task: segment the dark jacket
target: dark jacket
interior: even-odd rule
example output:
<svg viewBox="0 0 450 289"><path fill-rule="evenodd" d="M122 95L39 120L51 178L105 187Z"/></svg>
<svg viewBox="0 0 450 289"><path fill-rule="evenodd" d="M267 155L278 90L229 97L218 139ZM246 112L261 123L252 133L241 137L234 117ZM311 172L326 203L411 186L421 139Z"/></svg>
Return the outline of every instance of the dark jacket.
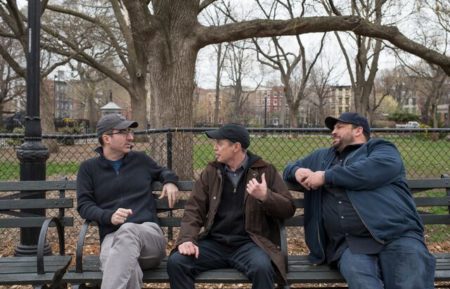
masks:
<svg viewBox="0 0 450 289"><path fill-rule="evenodd" d="M335 166L331 168L331 163L335 155L335 148L317 150L305 158L289 164L285 169L283 176L284 180L298 185L295 179L295 171L299 168L308 168L314 171L325 170L325 184L341 188L345 190L353 206L370 233L374 239L382 244L403 236L409 236L423 240L423 226L405 179L405 169L400 155L394 144L381 139L370 139L369 141L353 152L349 154L342 166ZM305 191L305 238L310 251L310 261L317 264L325 261L326 238L321 216L323 191L321 187L317 190Z"/></svg>
<svg viewBox="0 0 450 289"><path fill-rule="evenodd" d="M131 151L124 158L119 173L117 174L109 161L103 157L101 148L96 150L101 154L97 157L84 161L80 166L77 177L77 209L82 218L97 222L99 226L100 239L102 241L106 234L116 231L120 226L116 226L111 223L111 215L119 208L127 208L132 209L133 214L127 218L126 222L138 223L149 222L157 222L156 206L155 200L152 194L152 184L155 180L164 183L176 183L178 179L176 175L168 169L160 166L152 159L142 152L137 152Z"/></svg>
<svg viewBox="0 0 450 289"><path fill-rule="evenodd" d="M293 203L292 197L281 177L274 166L260 159L254 162L243 176L246 183L254 177L261 182L261 176L264 172L268 188L268 198L262 202L250 196L245 192L244 200L245 216L245 229L253 241L268 254L275 265L278 272L285 281L286 274L285 261L280 249L279 219L284 219L292 216L295 212L295 207ZM185 207L184 215L182 220L180 232L175 248L181 243L189 241L196 243L200 239L206 237L210 231L213 225L215 215L219 207L223 185L223 181L221 169L222 164L216 162L212 162L207 165L194 185L192 193ZM252 157L251 152L248 156Z"/></svg>

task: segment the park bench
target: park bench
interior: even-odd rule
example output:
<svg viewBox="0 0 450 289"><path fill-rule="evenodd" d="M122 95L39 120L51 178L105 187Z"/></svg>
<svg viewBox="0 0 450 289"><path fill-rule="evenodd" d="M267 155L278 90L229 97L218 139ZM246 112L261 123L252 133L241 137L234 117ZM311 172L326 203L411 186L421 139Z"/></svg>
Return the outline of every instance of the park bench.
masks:
<svg viewBox="0 0 450 289"><path fill-rule="evenodd" d="M46 288L46 284L53 284L54 288L58 288L72 257L65 254L64 226L73 226L73 218L65 216L65 210L73 207L73 199L65 197L68 181L13 181L11 182L0 182L0 232L6 238L4 229L17 228L28 230L27 234L39 234L37 248L34 248L37 253L33 256L29 255L5 257L0 256L0 285L32 285L37 288ZM49 226L56 226L59 243L59 255L49 256L51 250L46 240ZM45 212L52 209L57 211L57 216L46 217ZM57 194L56 198L47 198L47 194L53 191ZM30 249L33 245L28 244L26 249Z"/></svg>
<svg viewBox="0 0 450 289"><path fill-rule="evenodd" d="M285 221L281 231L282 251L288 256L287 261L288 272L287 276L289 284L310 283L344 283L342 276L335 270L331 269L326 265L314 266L309 263L306 255L288 255L287 244L288 228L303 227L303 218L301 212L304 205L302 197L295 197L295 204L298 209L299 214ZM425 225L438 224L450 225L450 180L448 176L444 178L408 180L408 184L415 196L415 201ZM63 279L77 289L80 285L86 286L87 283L96 285L101 282L102 274L99 268L99 257L91 255L83 256L83 246L86 234L90 227L90 222L85 222L81 230L77 245L75 268L70 268ZM166 200L157 200L157 206L160 217L161 226L167 230L170 238L172 238L172 229L180 227L180 219L186 200L180 200L172 210L168 208ZM249 283L248 279L244 275L233 269L212 270L201 274L197 277L197 283ZM436 253L437 263L435 275L435 281L450 281L450 253ZM166 258L158 268L145 271L143 277L144 283L165 283L169 281L166 269ZM435 190L441 193L438 197L430 197L419 196L415 194L429 190ZM180 191L192 191L192 181L182 181L179 186ZM444 207L444 213L435 214L422 211L428 207ZM161 190L161 184L155 184L154 191Z"/></svg>

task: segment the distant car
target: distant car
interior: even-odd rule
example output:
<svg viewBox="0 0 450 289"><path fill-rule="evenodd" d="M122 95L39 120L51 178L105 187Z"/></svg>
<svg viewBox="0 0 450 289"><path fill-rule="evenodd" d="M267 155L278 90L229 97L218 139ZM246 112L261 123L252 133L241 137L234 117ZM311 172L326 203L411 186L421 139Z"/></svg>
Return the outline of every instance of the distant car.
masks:
<svg viewBox="0 0 450 289"><path fill-rule="evenodd" d="M396 128L419 128L420 126L420 124L416 121L409 121L408 123L404 124L396 124Z"/></svg>

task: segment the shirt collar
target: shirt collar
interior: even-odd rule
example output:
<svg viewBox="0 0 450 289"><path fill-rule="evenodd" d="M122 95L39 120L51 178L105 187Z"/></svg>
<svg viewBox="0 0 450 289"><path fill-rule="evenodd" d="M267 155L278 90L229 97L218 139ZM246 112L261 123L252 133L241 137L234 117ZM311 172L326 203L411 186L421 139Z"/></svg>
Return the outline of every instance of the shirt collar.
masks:
<svg viewBox="0 0 450 289"><path fill-rule="evenodd" d="M228 166L228 165L223 166L225 167L225 171L228 172L236 172L244 170L247 166L248 162L248 158L249 159L247 154L245 154L245 158L244 159L241 163L239 167L235 170L237 171L232 171Z"/></svg>

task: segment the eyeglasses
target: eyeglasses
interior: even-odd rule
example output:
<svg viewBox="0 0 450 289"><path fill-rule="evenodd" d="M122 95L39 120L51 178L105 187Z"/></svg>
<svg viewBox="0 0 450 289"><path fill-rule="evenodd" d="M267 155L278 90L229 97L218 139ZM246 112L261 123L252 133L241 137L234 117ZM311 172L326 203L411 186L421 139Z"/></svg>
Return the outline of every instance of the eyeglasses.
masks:
<svg viewBox="0 0 450 289"><path fill-rule="evenodd" d="M129 129L123 129L117 130L116 132L112 132L106 134L108 135L112 135L117 134L126 136L129 135L134 135L134 130L127 128Z"/></svg>

